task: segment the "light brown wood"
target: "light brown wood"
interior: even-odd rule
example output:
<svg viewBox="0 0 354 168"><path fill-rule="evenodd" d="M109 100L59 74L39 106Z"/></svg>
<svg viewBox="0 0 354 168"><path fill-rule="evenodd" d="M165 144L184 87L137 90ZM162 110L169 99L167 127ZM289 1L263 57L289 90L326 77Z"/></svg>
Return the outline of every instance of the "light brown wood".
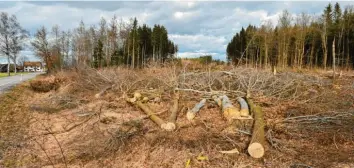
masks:
<svg viewBox="0 0 354 168"><path fill-rule="evenodd" d="M240 97L238 97L237 100L239 102L240 106L240 113L241 117L248 117L250 116L249 111L249 107L246 101L244 101L246 100Z"/></svg>
<svg viewBox="0 0 354 168"><path fill-rule="evenodd" d="M160 118L156 115L155 114L147 105L142 103L143 102L138 101L134 102L130 100L132 99L127 98L126 101L132 104L134 104L138 106L144 113L148 115L150 119L154 122L161 128L164 126L162 125L166 123Z"/></svg>
<svg viewBox="0 0 354 168"><path fill-rule="evenodd" d="M200 102L195 105L193 109L189 110L187 113L187 118L188 120L192 120L194 119L196 115L199 111L205 104L206 103L206 99L202 99Z"/></svg>
<svg viewBox="0 0 354 168"><path fill-rule="evenodd" d="M175 123L177 118L177 114L179 106L179 101L180 97L179 93L176 93L174 98L173 100L173 104L170 110L171 112L171 114L169 118L169 122Z"/></svg>
<svg viewBox="0 0 354 168"><path fill-rule="evenodd" d="M171 113L169 119L168 123L162 125L163 128L168 131L172 131L176 129L176 123L177 115L179 104L179 93L177 93L176 92L175 97L173 100L173 104L170 110Z"/></svg>
<svg viewBox="0 0 354 168"><path fill-rule="evenodd" d="M264 146L265 142L264 127L265 126L264 121L263 113L261 107L256 105L248 98L247 99L248 103L252 112L254 116L254 122L252 134L252 138L248 148L248 152L252 158L260 158L264 156L265 152Z"/></svg>
<svg viewBox="0 0 354 168"><path fill-rule="evenodd" d="M250 144L248 148L248 153L249 153L251 157L256 158L260 158L264 156L265 151L263 145L259 143L255 142L255 143Z"/></svg>
<svg viewBox="0 0 354 168"><path fill-rule="evenodd" d="M230 122L234 119L236 119L241 118L240 111L235 107L234 107L229 99L226 95L223 95L222 98L221 105L222 103L222 108L223 116Z"/></svg>

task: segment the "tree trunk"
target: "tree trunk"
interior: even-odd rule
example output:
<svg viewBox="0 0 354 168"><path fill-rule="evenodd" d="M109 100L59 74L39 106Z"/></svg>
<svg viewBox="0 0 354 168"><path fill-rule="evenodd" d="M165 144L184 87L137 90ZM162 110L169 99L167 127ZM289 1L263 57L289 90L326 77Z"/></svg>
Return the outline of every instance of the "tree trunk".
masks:
<svg viewBox="0 0 354 168"><path fill-rule="evenodd" d="M7 55L8 59L8 63L7 70L8 76L10 76L10 57L11 56Z"/></svg>
<svg viewBox="0 0 354 168"><path fill-rule="evenodd" d="M323 68L326 69L327 61L327 54L328 56L327 51L328 53L327 48L327 41L326 34L325 34L323 35L322 36L322 41L323 55L323 61L322 65L323 63Z"/></svg>
<svg viewBox="0 0 354 168"><path fill-rule="evenodd" d="M161 129L164 123L165 125L165 122L159 117L155 115L155 112L154 112L146 105L139 101L135 102L133 102L128 99L126 99L126 101L132 104L134 104L138 106L145 114L149 116L150 119L154 122L155 122Z"/></svg>
<svg viewBox="0 0 354 168"><path fill-rule="evenodd" d="M243 98L239 97L237 99L238 103L239 101L240 107L240 115L243 117L248 117L250 116L249 111L249 107L247 103Z"/></svg>
<svg viewBox="0 0 354 168"><path fill-rule="evenodd" d="M167 123L162 125L163 128L168 131L172 131L176 129L176 122L178 109L179 103L179 93L177 93L176 92L175 97L173 100L173 104L171 108L170 109L171 114L170 115L169 119Z"/></svg>
<svg viewBox="0 0 354 168"><path fill-rule="evenodd" d="M187 113L187 118L188 120L192 120L194 119L196 115L199 111L205 104L206 103L206 99L202 99L200 102L195 105L193 109L189 110Z"/></svg>
<svg viewBox="0 0 354 168"><path fill-rule="evenodd" d="M252 138L250 143L248 147L248 152L252 158L262 158L265 152L264 146L265 142L264 127L265 126L264 121L264 115L260 106L258 106L254 105L252 101L248 98L247 99L248 103L250 106L252 114L253 112L254 118L254 122L252 134Z"/></svg>
<svg viewBox="0 0 354 168"><path fill-rule="evenodd" d="M336 60L335 62L336 57L335 50L335 44L336 42L334 37L332 47L332 57L333 61L332 61L333 75L333 79L335 79L335 68Z"/></svg>
<svg viewBox="0 0 354 168"><path fill-rule="evenodd" d="M14 72L16 75L17 71L17 66L16 61L16 57L14 55Z"/></svg>
<svg viewBox="0 0 354 168"><path fill-rule="evenodd" d="M314 40L312 40L311 50L309 62L309 67L312 68L313 64L312 66L313 62L314 51L315 45L314 44Z"/></svg>
<svg viewBox="0 0 354 168"><path fill-rule="evenodd" d="M135 36L133 33L133 45L132 58L132 68L135 68Z"/></svg>
<svg viewBox="0 0 354 168"><path fill-rule="evenodd" d="M349 63L350 57L349 48L349 44L348 35L346 38L347 43L346 41L347 50L346 48L347 52L346 55L347 53L346 58L346 68L348 72L349 68Z"/></svg>
<svg viewBox="0 0 354 168"><path fill-rule="evenodd" d="M153 62L155 62L155 44L153 47Z"/></svg>
<svg viewBox="0 0 354 168"><path fill-rule="evenodd" d="M267 67L268 61L267 63L268 57L268 46L265 38L265 53L264 62L264 66Z"/></svg>

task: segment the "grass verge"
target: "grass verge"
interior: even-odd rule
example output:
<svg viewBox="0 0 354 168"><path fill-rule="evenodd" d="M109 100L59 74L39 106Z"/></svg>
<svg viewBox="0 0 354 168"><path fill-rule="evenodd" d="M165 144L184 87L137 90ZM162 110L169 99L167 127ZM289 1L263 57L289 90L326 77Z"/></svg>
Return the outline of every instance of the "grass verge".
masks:
<svg viewBox="0 0 354 168"><path fill-rule="evenodd" d="M28 113L27 106L23 103L30 93L31 92L27 87L28 83L24 83L15 87L10 91L0 95L0 157L0 167L16 167L23 166L25 163L20 163L17 155L18 151L22 150L26 145L26 140L27 130L29 123L30 118Z"/></svg>
<svg viewBox="0 0 354 168"><path fill-rule="evenodd" d="M19 75L23 74L27 74L30 72L17 72L16 74L12 72L11 74L10 72L10 76ZM1 72L0 74L0 78L4 77L8 77L8 73L5 73Z"/></svg>

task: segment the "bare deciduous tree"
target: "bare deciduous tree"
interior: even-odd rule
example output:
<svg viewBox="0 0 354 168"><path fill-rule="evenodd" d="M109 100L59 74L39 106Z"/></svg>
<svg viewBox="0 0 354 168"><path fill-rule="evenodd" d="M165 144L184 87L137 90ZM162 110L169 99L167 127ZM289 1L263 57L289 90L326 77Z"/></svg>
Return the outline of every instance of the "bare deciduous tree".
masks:
<svg viewBox="0 0 354 168"><path fill-rule="evenodd" d="M9 16L7 13L3 12L0 15L0 53L4 54L7 58L8 63L7 72L9 77L10 75L10 59L13 60L15 66L14 68L16 73L16 61L18 53L23 49L23 42L26 37L27 39L27 34L26 32L21 26L18 22L16 17L15 15Z"/></svg>
<svg viewBox="0 0 354 168"><path fill-rule="evenodd" d="M50 73L52 69L52 61L50 49L47 37L47 31L45 27L43 26L42 28L38 29L35 35L35 40L31 42L31 43L35 50L38 56L42 58L46 64L47 68L47 73Z"/></svg>

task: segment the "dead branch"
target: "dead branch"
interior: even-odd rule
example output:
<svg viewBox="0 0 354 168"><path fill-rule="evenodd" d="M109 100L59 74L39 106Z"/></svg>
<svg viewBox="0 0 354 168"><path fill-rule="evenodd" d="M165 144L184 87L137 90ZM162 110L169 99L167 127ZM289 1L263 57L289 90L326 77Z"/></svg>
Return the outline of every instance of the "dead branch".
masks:
<svg viewBox="0 0 354 168"><path fill-rule="evenodd" d="M36 140L33 141L40 147L40 148L45 154L50 163L53 167L54 168L55 168L53 161L51 159L43 146Z"/></svg>
<svg viewBox="0 0 354 168"><path fill-rule="evenodd" d="M92 119L93 116L95 116L95 114L91 114L90 117L89 117L85 120L68 128L60 131L52 131L44 133L43 135L47 135L51 134L52 135L56 134L60 134L64 133L69 132L79 126L87 122Z"/></svg>
<svg viewBox="0 0 354 168"><path fill-rule="evenodd" d="M35 120L40 123L45 130L51 135L52 135L55 140L56 141L59 148L62 156L63 158L64 163L66 168L68 167L65 155L64 156L64 151L61 145L54 134L53 134L51 129L50 128L45 126L43 123L36 119Z"/></svg>
<svg viewBox="0 0 354 168"><path fill-rule="evenodd" d="M289 123L294 123L298 124L302 123L302 124L306 123L306 124L325 123L338 123L335 121L341 121L341 123L344 121L349 120L354 117L354 113L348 112L329 112L325 113L322 113L311 115L300 116L292 117L285 118L282 122Z"/></svg>

